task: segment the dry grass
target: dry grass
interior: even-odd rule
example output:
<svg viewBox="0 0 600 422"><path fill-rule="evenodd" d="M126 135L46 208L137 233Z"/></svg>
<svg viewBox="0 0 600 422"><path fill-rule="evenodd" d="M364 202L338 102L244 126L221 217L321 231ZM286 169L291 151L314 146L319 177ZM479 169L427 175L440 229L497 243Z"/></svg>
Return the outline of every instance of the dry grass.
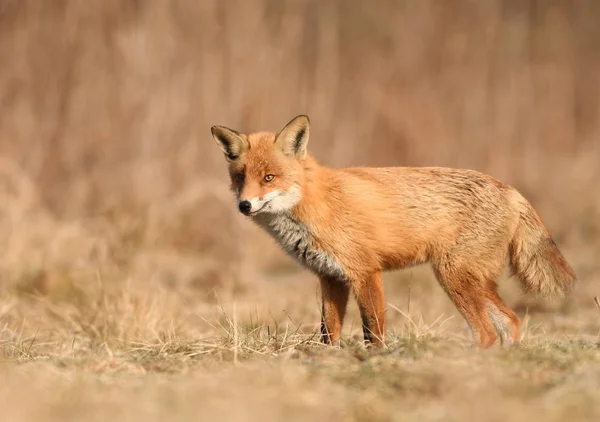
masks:
<svg viewBox="0 0 600 422"><path fill-rule="evenodd" d="M181 325L159 332L154 320L122 321L111 307L97 312L95 330L85 330L89 323L81 314L70 318L71 331L53 322L45 322L56 330L57 338L44 340L38 331L29 338L20 331L11 333L5 326L1 350L0 370L4 381L0 396L5 420L79 420L83 417L95 420L213 420L305 420L311 418L349 420L494 420L539 421L595 420L599 415L600 337L576 332L577 322L567 326L573 332L563 335L542 333L540 328L526 330L524 343L517 349L476 352L458 332L445 331L440 321L429 324L396 321L396 328L403 327L401 333L389 335L387 346L380 350L366 348L359 340L359 330L350 330L341 348L326 347L318 343L314 331L293 325L247 318L216 310L212 317L202 317L206 331L181 331ZM131 307L131 296L124 294L110 298L143 318L146 308ZM184 325L184 319L166 315L170 308L156 308L151 315L169 317L171 323ZM600 315L587 315L595 318L595 331L600 334ZM69 331L73 339L60 338Z"/></svg>
<svg viewBox="0 0 600 422"><path fill-rule="evenodd" d="M477 2L377 1L172 0L108 0L103 2L0 0L0 305L0 406L3 420L307 420L483 420L548 421L597 420L600 416L600 307L593 298L600 295L600 25L600 3L591 0L539 2L518 0ZM481 169L521 189L539 211L579 277L580 284L569 301L549 305L522 297L512 280L502 280L501 293L525 322L521 348L474 352L466 326L425 266L386 275L389 341L381 351L363 347L356 305L351 304L341 349L318 344L319 296L316 280L285 257L266 236L236 213L222 158L209 135L209 126L222 123L243 130L276 129L300 112L312 116L310 150L328 165L444 165Z"/></svg>
<svg viewBox="0 0 600 422"><path fill-rule="evenodd" d="M271 288L273 297L251 300L245 294L239 302L224 304L190 300L187 294L174 292L157 285L108 289L101 285L84 293L77 301L53 302L42 296L5 295L1 300L0 372L4 381L0 393L4 420L123 420L282 420L330 419L347 420L488 420L545 421L596 420L600 414L600 313L595 306L565 307L555 312L524 315L523 345L509 350L498 348L480 353L472 349L465 325L431 279L415 270L418 274L410 291L410 304L393 303L407 298L399 293L398 277L389 277L389 333L386 346L381 351L363 346L356 306L350 312L341 349L320 345L317 334L318 309L314 284L299 276Z"/></svg>

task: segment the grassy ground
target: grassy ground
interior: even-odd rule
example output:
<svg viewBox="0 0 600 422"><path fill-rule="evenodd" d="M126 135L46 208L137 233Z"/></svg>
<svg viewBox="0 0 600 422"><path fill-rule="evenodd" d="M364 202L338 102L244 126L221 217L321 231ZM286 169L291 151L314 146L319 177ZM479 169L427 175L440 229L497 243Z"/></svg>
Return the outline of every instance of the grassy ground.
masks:
<svg viewBox="0 0 600 422"><path fill-rule="evenodd" d="M318 309L314 279L303 273L280 274L266 281L272 294L265 298L208 305L157 285L121 287L99 284L88 296L82 291L78 302L56 303L40 296L17 293L3 295L0 370L3 381L0 393L4 421L120 420L331 420L484 420L549 421L596 420L600 415L600 310L585 293L552 311L523 312L523 343L508 350L499 346L485 352L473 349L467 328L425 270L416 269L387 277L389 330L386 347L379 350L362 345L356 305L350 307L341 348L320 345L317 334ZM505 296L519 300L515 292L505 288Z"/></svg>
<svg viewBox="0 0 600 422"><path fill-rule="evenodd" d="M172 341L154 345L128 344L117 350L96 349L89 352L50 356L21 349L19 361L4 363L0 368L4 380L2 390L3 420L207 420L298 420L335 418L339 420L494 420L541 421L597 420L600 413L600 355L597 341L573 340L547 340L530 342L515 350L496 350L478 353L443 338L431 337L418 339L392 338L390 346L380 351L369 351L353 341L339 349L328 349L294 336L287 345L268 345L267 341L251 344L261 349L249 352L243 336L236 365L234 344L208 344L201 342Z"/></svg>

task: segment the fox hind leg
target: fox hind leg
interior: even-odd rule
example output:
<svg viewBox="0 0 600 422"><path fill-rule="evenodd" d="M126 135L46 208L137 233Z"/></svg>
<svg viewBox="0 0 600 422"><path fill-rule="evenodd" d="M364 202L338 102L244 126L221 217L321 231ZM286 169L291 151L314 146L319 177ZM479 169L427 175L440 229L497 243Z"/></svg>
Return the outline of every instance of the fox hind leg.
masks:
<svg viewBox="0 0 600 422"><path fill-rule="evenodd" d="M472 330L474 335L476 344L478 348L488 348L494 345L498 337L495 327L488 312L488 295L486 283L467 270L455 268L450 265L438 265L433 268L438 280L448 295L467 322Z"/></svg>
<svg viewBox="0 0 600 422"><path fill-rule="evenodd" d="M508 346L519 343L520 339L520 321L518 317L502 300L498 295L495 282L493 282L488 293L487 312L499 335L500 335L503 346Z"/></svg>

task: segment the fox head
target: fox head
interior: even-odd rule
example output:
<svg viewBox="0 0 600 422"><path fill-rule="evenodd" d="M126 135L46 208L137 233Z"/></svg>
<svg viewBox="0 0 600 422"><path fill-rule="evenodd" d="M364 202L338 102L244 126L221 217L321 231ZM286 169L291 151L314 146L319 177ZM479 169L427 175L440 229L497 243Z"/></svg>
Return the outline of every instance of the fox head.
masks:
<svg viewBox="0 0 600 422"><path fill-rule="evenodd" d="M278 134L266 132L251 133L247 135L222 126L213 126L211 130L213 137L223 152L228 163L232 190L236 195L240 212L252 216L262 213L279 213L291 209L301 200L303 177L303 162L306 158L309 135L309 118L304 115L299 115L289 122Z"/></svg>

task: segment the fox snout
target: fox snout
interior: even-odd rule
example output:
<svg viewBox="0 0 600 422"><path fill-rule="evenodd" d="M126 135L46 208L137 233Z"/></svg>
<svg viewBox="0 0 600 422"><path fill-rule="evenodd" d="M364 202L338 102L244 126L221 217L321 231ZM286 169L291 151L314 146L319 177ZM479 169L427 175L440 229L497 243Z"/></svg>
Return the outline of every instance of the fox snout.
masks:
<svg viewBox="0 0 600 422"><path fill-rule="evenodd" d="M250 201L244 200L245 201L240 201L238 204L238 208L241 213L245 215L249 215L251 211L252 207L252 203Z"/></svg>
<svg viewBox="0 0 600 422"><path fill-rule="evenodd" d="M238 210L246 216L250 216L262 212L266 211L269 207L267 206L272 198L268 195L263 196L262 198L256 197L249 199L238 198Z"/></svg>

